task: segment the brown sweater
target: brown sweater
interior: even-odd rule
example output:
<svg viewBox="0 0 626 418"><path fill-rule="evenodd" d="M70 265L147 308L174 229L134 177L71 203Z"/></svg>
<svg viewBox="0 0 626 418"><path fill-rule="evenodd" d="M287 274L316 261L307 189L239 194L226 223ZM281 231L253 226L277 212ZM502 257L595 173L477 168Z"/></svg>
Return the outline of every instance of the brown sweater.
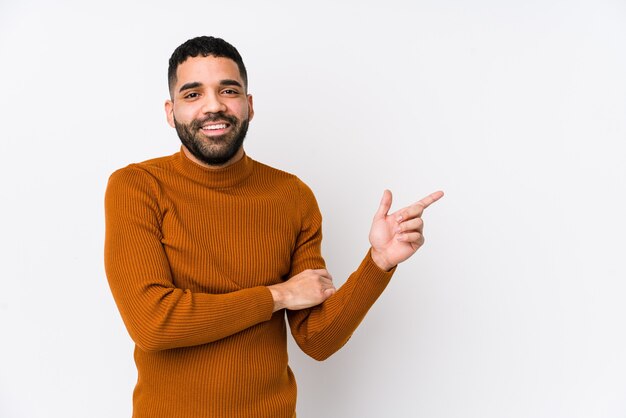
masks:
<svg viewBox="0 0 626 418"><path fill-rule="evenodd" d="M291 417L295 415L296 386L293 374L288 366L285 311L273 312L273 298L266 286L281 282L306 269L326 268L321 253L321 216L312 191L295 176L264 165L245 156L230 167L214 170L205 168L189 160L182 151L173 155L131 165L115 172L110 178L105 199L106 221L105 266L111 290L127 329L134 342L138 379L133 398L135 418L260 417ZM393 272L380 271L368 253L359 267L336 293L321 305L301 311L287 311L291 333L302 350L315 359L324 360L343 346L387 284Z"/></svg>

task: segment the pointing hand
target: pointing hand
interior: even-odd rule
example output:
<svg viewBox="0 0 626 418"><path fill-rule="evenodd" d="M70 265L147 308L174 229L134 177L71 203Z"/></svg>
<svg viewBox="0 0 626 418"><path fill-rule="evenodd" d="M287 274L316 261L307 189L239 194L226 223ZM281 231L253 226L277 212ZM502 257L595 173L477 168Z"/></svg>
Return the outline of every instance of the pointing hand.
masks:
<svg viewBox="0 0 626 418"><path fill-rule="evenodd" d="M373 261L383 270L388 270L412 256L424 243L422 214L425 209L444 195L442 191L435 192L415 203L388 215L392 200L392 195L389 190L385 190L378 210L374 217L369 236L370 243L372 247L371 253Z"/></svg>

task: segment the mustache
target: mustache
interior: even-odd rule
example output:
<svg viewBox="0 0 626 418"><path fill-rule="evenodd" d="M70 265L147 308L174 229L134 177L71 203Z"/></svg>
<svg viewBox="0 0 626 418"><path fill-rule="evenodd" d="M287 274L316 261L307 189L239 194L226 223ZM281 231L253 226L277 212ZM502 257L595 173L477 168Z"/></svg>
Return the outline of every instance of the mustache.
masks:
<svg viewBox="0 0 626 418"><path fill-rule="evenodd" d="M192 121L191 125L192 129L199 129L205 124L209 122L225 121L233 126L237 126L239 122L237 118L233 116L227 115L221 112L216 113L212 113L201 119L197 119Z"/></svg>

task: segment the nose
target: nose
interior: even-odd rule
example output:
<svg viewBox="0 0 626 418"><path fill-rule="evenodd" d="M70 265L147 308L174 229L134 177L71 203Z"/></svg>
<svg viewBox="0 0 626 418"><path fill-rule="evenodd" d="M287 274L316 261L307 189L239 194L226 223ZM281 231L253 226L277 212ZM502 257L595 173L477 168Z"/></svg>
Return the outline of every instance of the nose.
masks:
<svg viewBox="0 0 626 418"><path fill-rule="evenodd" d="M213 113L222 112L226 110L226 106L222 101L219 95L215 94L206 94L203 101L202 106L202 113Z"/></svg>

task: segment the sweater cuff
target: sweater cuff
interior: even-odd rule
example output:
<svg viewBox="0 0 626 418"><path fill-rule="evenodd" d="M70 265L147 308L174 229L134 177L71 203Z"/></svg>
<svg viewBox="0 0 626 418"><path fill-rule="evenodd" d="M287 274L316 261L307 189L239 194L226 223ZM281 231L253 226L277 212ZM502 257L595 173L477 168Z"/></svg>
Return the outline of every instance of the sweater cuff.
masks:
<svg viewBox="0 0 626 418"><path fill-rule="evenodd" d="M379 287L378 291L381 292L387 285L391 279L397 268L397 265L388 271L382 270L373 260L371 256L371 248L370 248L358 269L361 277L367 277L369 283L371 283L374 288Z"/></svg>
<svg viewBox="0 0 626 418"><path fill-rule="evenodd" d="M252 289L255 293L258 292L258 304L254 308L257 314L261 317L263 321L267 321L271 319L274 312L274 300L271 291L265 286L258 286Z"/></svg>
<svg viewBox="0 0 626 418"><path fill-rule="evenodd" d="M389 278L392 278L391 277L397 268L397 265L390 269L390 270L386 271L382 269L373 261L371 253L372 252L372 248L370 247L367 254L366 258L363 263L366 263L371 264L371 268L375 269L382 273L389 274Z"/></svg>

